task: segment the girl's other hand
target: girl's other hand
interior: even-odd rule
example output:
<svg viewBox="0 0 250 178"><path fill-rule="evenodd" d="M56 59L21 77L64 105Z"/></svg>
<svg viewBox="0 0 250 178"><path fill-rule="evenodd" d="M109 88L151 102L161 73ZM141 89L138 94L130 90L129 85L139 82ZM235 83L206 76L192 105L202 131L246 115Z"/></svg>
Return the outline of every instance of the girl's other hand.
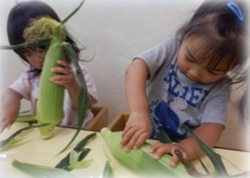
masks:
<svg viewBox="0 0 250 178"><path fill-rule="evenodd" d="M152 128L151 127L150 119L148 113L131 113L129 119L126 124L125 128L122 134L122 141L120 142L120 146L123 147L126 152L129 152L132 148L136 149L140 148L149 137L151 133Z"/></svg>
<svg viewBox="0 0 250 178"><path fill-rule="evenodd" d="M2 102L0 105L0 133L2 133L3 132L5 128L10 128L11 126L15 121L18 116L20 108L21 103L20 102L23 97L20 94L13 90L9 88L2 94Z"/></svg>
<svg viewBox="0 0 250 178"><path fill-rule="evenodd" d="M176 167L180 161L178 157L175 153L175 150L179 150L182 154L183 158L185 159L187 158L187 154L184 150L179 144L175 143L171 144L167 144L159 142L153 145L152 146L149 151L150 153L154 154L154 158L158 160L159 159L165 154L171 154L172 156L172 158L169 163L170 167Z"/></svg>
<svg viewBox="0 0 250 178"><path fill-rule="evenodd" d="M5 129L6 128L10 128L13 123L15 122L17 116L9 111L8 109L3 109L1 105L0 112L0 133L2 133Z"/></svg>
<svg viewBox="0 0 250 178"><path fill-rule="evenodd" d="M62 85L63 86L67 89L69 90L73 87L77 85L78 85L74 72L69 64L62 60L58 60L57 62L60 66L61 67L56 67L51 69L52 72L60 74L61 75L57 75L50 78L51 79L49 80L58 85Z"/></svg>

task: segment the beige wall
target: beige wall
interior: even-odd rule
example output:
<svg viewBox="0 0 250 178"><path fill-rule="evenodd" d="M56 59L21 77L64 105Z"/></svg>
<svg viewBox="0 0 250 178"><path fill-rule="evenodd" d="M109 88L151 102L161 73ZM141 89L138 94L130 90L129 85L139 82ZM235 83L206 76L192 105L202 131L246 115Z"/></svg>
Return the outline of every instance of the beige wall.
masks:
<svg viewBox="0 0 250 178"><path fill-rule="evenodd" d="M85 4L75 16L66 24L69 30L72 34L82 45L87 46L88 49L81 54L88 59L94 57L93 61L85 64L89 68L98 88L99 102L97 105L103 106L107 106L109 110L110 120L119 112L127 109L126 101L124 93L124 75L125 69L134 56L162 41L166 38L173 36L175 32L192 14L195 9L203 0L190 0L192 1L178 0L173 1L171 0L86 0ZM18 77L23 68L23 65L15 54L11 51L0 51L0 95L6 87ZM82 0L42 0L53 7L62 19L68 15L79 3ZM7 44L6 25L7 16L11 8L15 2L14 0L1 0L1 11L0 44ZM24 103L23 110L30 106L28 103ZM25 0L17 0L20 2Z"/></svg>

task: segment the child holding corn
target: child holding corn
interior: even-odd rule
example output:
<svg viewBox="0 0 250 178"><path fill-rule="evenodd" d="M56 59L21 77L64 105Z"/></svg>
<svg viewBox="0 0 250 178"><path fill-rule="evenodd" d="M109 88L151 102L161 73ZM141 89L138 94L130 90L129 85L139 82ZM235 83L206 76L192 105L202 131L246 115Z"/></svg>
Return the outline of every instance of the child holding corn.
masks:
<svg viewBox="0 0 250 178"><path fill-rule="evenodd" d="M173 155L170 166L174 167L178 164L179 159L175 152L176 149L180 150L184 158L189 160L203 154L193 137L191 137L181 125L185 124L192 128L197 136L209 147L213 147L220 137L226 122L226 107L229 99L230 85L235 81L242 81L243 73L247 57L244 48L247 43L247 38L245 30L247 21L242 1L220 1L206 0L198 9L189 22L178 31L176 37L165 41L159 45L135 57L131 64L127 67L125 85L128 104L131 111L129 119L124 129L120 145L127 152L134 148L140 148L147 138L156 138L157 133L163 130L176 141L171 144L156 143L151 147L150 151L158 160L165 152Z"/></svg>
<svg viewBox="0 0 250 178"><path fill-rule="evenodd" d="M46 46L40 45L28 48L19 48L14 50L29 66L27 70L23 71L21 75L2 95L2 102L0 108L0 133L6 128L11 126L18 116L20 107L20 100L25 99L31 101L33 115L35 115L36 107L38 96L40 77L43 66L46 53ZM61 21L55 11L51 7L44 3L39 1L29 1L20 3L13 7L9 15L7 27L9 41L11 45L16 45L24 42L23 34L24 30L27 26L30 19L33 19L38 17L47 16L59 22ZM80 91L80 86L75 76L75 69L71 63L71 60L67 55L65 61L58 59L57 63L61 66L59 67L52 68L51 71L59 74L49 79L53 84L64 86L65 90L64 105L64 118L60 124L61 126L76 127L78 123L77 116L77 98ZM95 84L91 78L87 68L80 63L80 66L85 79L90 100L89 104L92 105L97 102L97 96ZM68 35L65 40L71 44L78 58L80 51L75 42ZM86 127L93 117L93 113L89 110L87 114L82 127Z"/></svg>

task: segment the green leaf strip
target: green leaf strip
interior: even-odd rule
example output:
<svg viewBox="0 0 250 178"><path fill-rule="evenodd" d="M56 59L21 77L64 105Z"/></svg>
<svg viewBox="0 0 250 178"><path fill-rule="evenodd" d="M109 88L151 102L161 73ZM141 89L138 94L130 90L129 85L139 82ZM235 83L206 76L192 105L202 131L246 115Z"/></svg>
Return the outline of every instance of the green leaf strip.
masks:
<svg viewBox="0 0 250 178"><path fill-rule="evenodd" d="M78 11L82 6L84 4L85 0L82 0L82 1L76 9L61 22L63 24L64 24Z"/></svg>
<svg viewBox="0 0 250 178"><path fill-rule="evenodd" d="M172 141L170 137L169 138L168 134L163 130L158 133L157 134L157 138L158 138L160 142L165 143L172 143Z"/></svg>
<svg viewBox="0 0 250 178"><path fill-rule="evenodd" d="M9 142L22 132L29 129L39 127L43 127L48 125L50 124L42 124L38 125L33 125L26 127L23 128L19 130L14 133L9 137L7 139L3 140L0 141L0 148L2 148L6 146Z"/></svg>
<svg viewBox="0 0 250 178"><path fill-rule="evenodd" d="M221 158L219 154L216 153L201 141L195 134L192 130L192 129L185 125L183 125L184 128L193 135L197 143L201 149L208 157L212 163L215 169L217 176L224 177L228 177L228 174L223 163Z"/></svg>
<svg viewBox="0 0 250 178"><path fill-rule="evenodd" d="M201 165L205 171L207 175L210 175L211 174L203 162L197 154L197 158Z"/></svg>
<svg viewBox="0 0 250 178"><path fill-rule="evenodd" d="M19 169L29 175L33 177L40 178L74 178L74 176L68 172L64 170L55 168L33 164L26 163L15 160L12 163L13 166Z"/></svg>
<svg viewBox="0 0 250 178"><path fill-rule="evenodd" d="M114 178L113 171L110 165L110 161L108 159L105 164L104 170L103 171L102 178Z"/></svg>
<svg viewBox="0 0 250 178"><path fill-rule="evenodd" d="M59 153L59 154L65 151L71 144L75 139L79 133L82 128L87 112L89 108L89 99L88 92L86 84L86 82L83 75L79 64L75 53L71 45L67 43L64 43L65 47L68 51L68 54L71 59L72 59L74 64L76 68L76 76L81 87L81 90L78 96L78 108L79 106L78 113L78 127L75 134L74 135L70 141Z"/></svg>
<svg viewBox="0 0 250 178"><path fill-rule="evenodd" d="M23 48L27 48L29 47L42 45L47 46L49 43L50 39L39 39L39 40L32 42L26 42L21 44L15 45L2 45L1 44L0 49L15 50L13 49Z"/></svg>
<svg viewBox="0 0 250 178"><path fill-rule="evenodd" d="M73 150L74 150L78 152L82 150L82 149L91 139L95 138L96 134L97 133L93 133L91 134L90 134L83 139L75 146ZM70 158L70 154L71 153L67 154L67 156L62 159L55 167L56 168L58 168L68 170L68 167ZM86 151L82 154L84 155L80 155L80 159L82 160L88 153L90 151L89 149L85 149Z"/></svg>

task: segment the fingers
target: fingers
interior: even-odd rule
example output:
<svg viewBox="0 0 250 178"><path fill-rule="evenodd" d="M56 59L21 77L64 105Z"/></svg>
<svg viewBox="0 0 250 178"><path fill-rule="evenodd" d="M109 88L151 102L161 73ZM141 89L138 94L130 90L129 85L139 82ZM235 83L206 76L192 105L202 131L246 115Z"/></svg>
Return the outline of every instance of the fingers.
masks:
<svg viewBox="0 0 250 178"><path fill-rule="evenodd" d="M54 68L52 68L51 71L55 73L61 73L59 74L69 75L73 74L73 72L71 68L56 67Z"/></svg>
<svg viewBox="0 0 250 178"><path fill-rule="evenodd" d="M147 112L146 114L143 113L133 112L135 113L131 113L128 122L127 122L122 134L122 139L120 143L120 147L124 147L124 149L127 153L128 152L132 149L136 149L140 148L143 144L149 137L151 133L151 127Z"/></svg>
<svg viewBox="0 0 250 178"><path fill-rule="evenodd" d="M0 133L2 133L5 128L5 127L1 122L0 124Z"/></svg>
<svg viewBox="0 0 250 178"><path fill-rule="evenodd" d="M124 136L120 144L121 147L124 147L125 146L124 150L127 152L128 152L132 149L137 149L141 147L148 137L148 134L145 132L136 131L136 132L131 129L124 135Z"/></svg>
<svg viewBox="0 0 250 178"><path fill-rule="evenodd" d="M178 164L180 160L179 159L177 155L175 154L173 154L172 158L169 165L171 166L169 167L176 167Z"/></svg>
<svg viewBox="0 0 250 178"><path fill-rule="evenodd" d="M129 152L131 149L136 148L135 146L135 142L136 144L137 140L140 136L140 133L139 135L137 131L134 136L133 134L133 136L126 145L127 146L123 149L127 152Z"/></svg>
<svg viewBox="0 0 250 178"><path fill-rule="evenodd" d="M65 85L71 83L72 79L72 77L67 75L56 75L58 76L51 77L49 80L54 83L60 85Z"/></svg>
<svg viewBox="0 0 250 178"><path fill-rule="evenodd" d="M148 139L150 132L149 132L145 130L140 130L136 128L127 126L129 127L127 127L125 128L122 135L122 141L120 143L120 147L124 147L124 149L127 153L128 152L132 149L136 149L140 148L147 139Z"/></svg>
<svg viewBox="0 0 250 178"><path fill-rule="evenodd" d="M149 135L147 132L143 132L145 133L142 133L135 143L134 146L135 149L139 149L144 143L147 139L148 139Z"/></svg>
<svg viewBox="0 0 250 178"><path fill-rule="evenodd" d="M64 61L62 60L57 60L57 63L61 66L50 69L52 70L50 71L55 72L67 75L68 74L73 72L70 65Z"/></svg>
<svg viewBox="0 0 250 178"><path fill-rule="evenodd" d="M163 154L167 153L171 153L172 149L171 144L167 144L161 143L160 142L155 144L150 148L149 152L152 153L154 153L154 158L156 159L160 159Z"/></svg>
<svg viewBox="0 0 250 178"><path fill-rule="evenodd" d="M56 67L51 69L52 72L61 74L62 75L57 75L50 78L50 82L51 81L56 84L59 85L65 85L70 84L73 80L74 82L74 73L69 64L68 65L65 61L59 60L56 62L61 65L59 66L61 67Z"/></svg>
<svg viewBox="0 0 250 178"><path fill-rule="evenodd" d="M5 129L6 128L10 128L10 127L12 124L13 123L9 123L5 121L1 121L0 124L0 133L2 133Z"/></svg>
<svg viewBox="0 0 250 178"><path fill-rule="evenodd" d="M62 60L57 60L57 63L64 68L71 69L70 65L66 62Z"/></svg>
<svg viewBox="0 0 250 178"><path fill-rule="evenodd" d="M120 142L120 146L123 147L126 145L134 134L134 132L132 128L126 127L125 128L122 134L122 141Z"/></svg>
<svg viewBox="0 0 250 178"><path fill-rule="evenodd" d="M172 158L169 164L171 168L172 167L176 167L178 165L179 161L180 161L178 157L175 153L175 150L180 148L175 144L167 144L161 143L157 143L155 144L150 148L149 152L153 154L154 154L154 158L158 160L159 159L165 154L169 154L168 153L172 155Z"/></svg>

